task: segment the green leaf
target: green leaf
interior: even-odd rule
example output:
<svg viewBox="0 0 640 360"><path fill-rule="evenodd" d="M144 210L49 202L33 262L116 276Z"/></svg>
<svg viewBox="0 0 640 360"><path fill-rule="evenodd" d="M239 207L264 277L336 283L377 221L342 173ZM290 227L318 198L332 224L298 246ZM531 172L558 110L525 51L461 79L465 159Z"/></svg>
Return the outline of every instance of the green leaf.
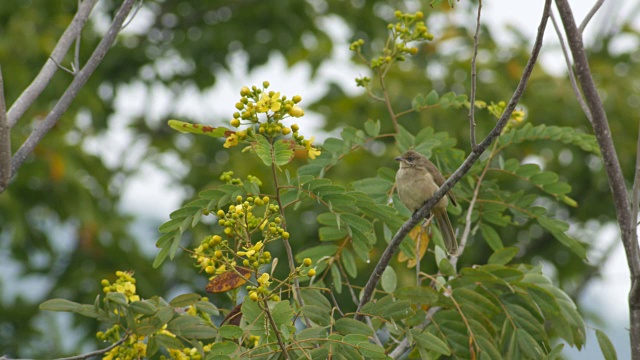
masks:
<svg viewBox="0 0 640 360"><path fill-rule="evenodd" d="M484 223L481 223L480 226L481 233L483 237L492 250L495 251L502 249L503 245L499 235L496 230L492 227Z"/></svg>
<svg viewBox="0 0 640 360"><path fill-rule="evenodd" d="M320 241L332 241L341 240L347 237L348 233L347 234L347 229L327 226L324 226L319 228L319 237Z"/></svg>
<svg viewBox="0 0 640 360"><path fill-rule="evenodd" d="M307 317L312 321L320 326L328 326L330 323L330 317L328 312L323 308L318 306L312 305L304 305L301 309L302 314Z"/></svg>
<svg viewBox="0 0 640 360"><path fill-rule="evenodd" d="M218 329L218 333L224 338L229 339L235 339L240 338L243 334L243 330L239 326L233 325L223 325Z"/></svg>
<svg viewBox="0 0 640 360"><path fill-rule="evenodd" d="M432 306L434 306L438 303L440 295L437 291L430 287L417 287L414 286L410 287L405 287L398 289L395 295L398 299L411 301L411 303L415 305L421 304Z"/></svg>
<svg viewBox="0 0 640 360"><path fill-rule="evenodd" d="M425 105L430 106L432 106L438 103L439 97L438 93L434 90L432 90L426 97L425 101Z"/></svg>
<svg viewBox="0 0 640 360"><path fill-rule="evenodd" d="M139 314L148 315L153 315L157 310L157 309L151 302L147 301L135 301L130 304L129 303L129 308L133 311Z"/></svg>
<svg viewBox="0 0 640 360"><path fill-rule="evenodd" d="M256 153L266 166L271 166L272 162L271 151L271 145L265 137L257 133L256 137L257 141L255 147Z"/></svg>
<svg viewBox="0 0 640 360"><path fill-rule="evenodd" d="M377 345L367 342L369 341L364 341L357 344L358 351L366 358L370 358L374 359L379 358L387 358L387 355L385 353L385 349Z"/></svg>
<svg viewBox="0 0 640 360"><path fill-rule="evenodd" d="M336 292L336 293L340 294L342 290L342 277L339 269L337 265L337 264L334 263L331 267L331 274L332 278L333 286Z"/></svg>
<svg viewBox="0 0 640 360"><path fill-rule="evenodd" d="M185 307L193 305L198 301L201 300L202 296L198 294L193 293L189 293L187 294L183 294L178 296L169 302L170 305L176 307Z"/></svg>
<svg viewBox="0 0 640 360"><path fill-rule="evenodd" d="M97 318L103 315L101 310L92 305L81 304L70 301L63 299L52 299L44 302L40 304L39 309L42 310L60 312L71 312L79 314L86 317Z"/></svg>
<svg viewBox="0 0 640 360"><path fill-rule="evenodd" d="M178 339L168 335L164 334L156 334L154 337L158 345L163 347L167 349L182 349L184 348L184 344L179 340Z"/></svg>
<svg viewBox="0 0 640 360"><path fill-rule="evenodd" d="M518 327L515 331L515 337L518 346L522 353L528 357L533 359L538 358L544 353L542 349L533 337L526 331Z"/></svg>
<svg viewBox="0 0 640 360"><path fill-rule="evenodd" d="M384 291L389 292L387 293L392 293L396 290L397 284L397 279L396 274L392 267L386 267L381 277L381 285Z"/></svg>
<svg viewBox="0 0 640 360"><path fill-rule="evenodd" d="M357 275L357 268L354 257L350 250L348 248L344 248L342 252L341 253L340 259L344 268L345 271L350 277L355 278Z"/></svg>
<svg viewBox="0 0 640 360"><path fill-rule="evenodd" d="M559 178L557 174L553 172L547 171L543 171L539 173L532 176L531 176L529 180L533 183L537 185L545 185L555 183L557 182Z"/></svg>
<svg viewBox="0 0 640 360"><path fill-rule="evenodd" d="M536 219L539 224L544 228L550 232L558 241L567 247L571 250L582 259L586 259L586 251L585 247L576 240L568 236L565 232L567 229L567 224L559 220L553 219L548 218L544 216L538 216Z"/></svg>
<svg viewBox="0 0 640 360"><path fill-rule="evenodd" d="M181 329L181 335L189 339L208 339L216 337L217 332L214 328L204 325L195 325L191 326L185 327Z"/></svg>
<svg viewBox="0 0 640 360"><path fill-rule="evenodd" d="M516 174L519 176L527 178L531 177L531 176L540 172L540 166L536 164L523 164L516 170Z"/></svg>
<svg viewBox="0 0 640 360"><path fill-rule="evenodd" d="M376 120L375 123L373 120L369 119L365 122L365 130L368 135L372 137L375 137L379 135L381 126L380 120Z"/></svg>
<svg viewBox="0 0 640 360"><path fill-rule="evenodd" d="M169 120L168 125L173 129L178 131L182 133L189 133L206 135L212 137L217 138L222 137L230 130L224 127L212 127L207 125L199 124L193 124L177 120Z"/></svg>
<svg viewBox="0 0 640 360"><path fill-rule="evenodd" d="M305 305L311 305L322 308L327 312L330 312L332 307L329 301L320 291L315 289L303 288L301 291L301 295Z"/></svg>
<svg viewBox="0 0 640 360"><path fill-rule="evenodd" d="M399 130L395 137L396 137L396 142L397 140L399 150L404 153L406 151L410 149L414 144L415 136L413 135L403 127L399 125Z"/></svg>
<svg viewBox="0 0 640 360"><path fill-rule="evenodd" d="M501 265L505 265L509 263L519 252L519 248L515 247L506 247L508 248L503 248L496 251L491 255L488 261L489 264Z"/></svg>
<svg viewBox="0 0 640 360"><path fill-rule="evenodd" d="M335 329L340 333L344 335L353 334L360 334L368 336L373 336L373 330L369 326L362 322L349 318L340 318L335 323Z"/></svg>
<svg viewBox="0 0 640 360"><path fill-rule="evenodd" d="M275 164L279 166L282 166L289 163L293 156L293 151L289 142L286 142L281 139L274 143L273 147Z"/></svg>
<svg viewBox="0 0 640 360"><path fill-rule="evenodd" d="M613 345L608 337L605 333L600 330L596 329L596 336L601 350L603 355L606 360L617 360L617 354Z"/></svg>
<svg viewBox="0 0 640 360"><path fill-rule="evenodd" d="M206 357L209 359L209 356L214 355L229 355L233 353L238 349L239 345L233 342L229 341L223 341L219 342L214 342L211 347L210 355Z"/></svg>
<svg viewBox="0 0 640 360"><path fill-rule="evenodd" d="M442 355L451 355L451 352L449 348L446 343L436 336L428 332L420 332L420 330L415 329L411 329L411 334L414 340L419 347L432 351Z"/></svg>
<svg viewBox="0 0 640 360"><path fill-rule="evenodd" d="M314 263L319 259L326 256L334 256L339 249L339 245L330 244L322 245L310 248L302 251L295 255L295 258L298 263L302 263L303 259L308 257L311 258Z"/></svg>

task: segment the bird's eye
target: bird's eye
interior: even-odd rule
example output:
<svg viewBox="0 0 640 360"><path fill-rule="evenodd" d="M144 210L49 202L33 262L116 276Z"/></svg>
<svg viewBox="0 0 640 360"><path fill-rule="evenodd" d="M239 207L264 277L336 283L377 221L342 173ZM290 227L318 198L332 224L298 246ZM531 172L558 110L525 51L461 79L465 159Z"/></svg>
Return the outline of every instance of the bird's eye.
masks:
<svg viewBox="0 0 640 360"><path fill-rule="evenodd" d="M414 157L412 156L408 156L407 159L410 163L411 162L414 160Z"/></svg>

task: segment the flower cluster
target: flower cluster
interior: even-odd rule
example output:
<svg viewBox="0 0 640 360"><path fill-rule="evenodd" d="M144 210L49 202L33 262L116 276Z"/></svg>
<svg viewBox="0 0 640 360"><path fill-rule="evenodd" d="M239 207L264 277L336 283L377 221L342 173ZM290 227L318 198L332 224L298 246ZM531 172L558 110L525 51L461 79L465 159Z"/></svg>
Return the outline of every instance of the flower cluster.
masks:
<svg viewBox="0 0 640 360"><path fill-rule="evenodd" d="M241 186L245 183L239 178L233 178L234 172L232 171L227 171L222 173L222 174L219 178L219 180L225 182L226 184L237 185ZM258 177L251 175L247 175L247 181L251 183L254 183L259 186L262 186L262 182Z"/></svg>
<svg viewBox="0 0 640 360"><path fill-rule="evenodd" d="M271 284L270 277L269 273L263 273L257 278L258 286L248 286L247 289L250 299L254 301L258 301L262 299L267 296L273 301L278 301L280 300L279 296L275 295L270 295L269 285Z"/></svg>
<svg viewBox="0 0 640 360"><path fill-rule="evenodd" d="M136 287L135 282L137 281L133 277L133 272L116 271L116 276L119 278L112 285L107 279L103 279L101 282L102 287L105 294L112 292L116 292L124 294L126 297L128 302L139 301L140 299L139 295L136 294Z"/></svg>
<svg viewBox="0 0 640 360"><path fill-rule="evenodd" d="M144 358L146 355L147 346L143 341L145 337L132 334L120 345L110 350L103 356L102 360L131 360ZM97 337L99 340L115 342L121 337L118 335L119 325L115 325L106 332L98 332Z"/></svg>
<svg viewBox="0 0 640 360"><path fill-rule="evenodd" d="M240 92L241 97L235 105L237 111L233 114L233 118L230 122L231 126L239 129L244 124L245 128L236 132L230 132L226 137L224 147L229 148L236 146L242 141L246 140L251 142L256 140L256 134L260 134L272 140L280 136L285 136L292 134L293 143L307 150L309 158L314 159L320 154L320 150L312 146L314 138L307 140L298 132L299 127L296 123L286 127L281 121L288 118L299 118L304 116L304 110L298 105L302 100L301 95L295 95L290 99L278 92L268 90L269 82L264 81L261 88L254 86L250 87L244 86Z"/></svg>
<svg viewBox="0 0 640 360"><path fill-rule="evenodd" d="M502 101L495 103L491 102L491 105L486 106L488 111L494 116L498 119L501 117L505 110L506 106L506 102ZM525 116L525 112L522 110L516 109L511 113L510 120L516 123L520 123L524 120Z"/></svg>
<svg viewBox="0 0 640 360"><path fill-rule="evenodd" d="M215 214L218 218L218 224L223 227L223 232L226 237L246 242L244 247L239 251L220 235L213 235L205 237L191 256L196 259L196 266L213 276L226 272L231 267L235 267L237 262L241 262L244 267L257 271L260 266L272 262L271 252L264 250L264 243L280 238L288 239L290 235L282 226L282 219L279 214L279 206L271 203L269 197L248 196L244 197L239 195L236 199L236 203L229 206L226 211L220 208ZM250 240L252 233L261 232L263 240L252 244ZM232 176L226 173L227 178Z"/></svg>
<svg viewBox="0 0 640 360"><path fill-rule="evenodd" d="M386 67L397 61L404 61L407 55L416 55L418 51L417 47L413 46L416 42L432 40L434 35L429 33L427 27L423 21L424 15L421 11L414 13L404 13L397 10L394 14L398 21L387 26L390 32L387 44L383 50L381 55L371 60L370 65L371 69ZM359 39L351 43L350 50L355 52L361 55L361 49L364 44L364 39ZM362 78L358 86L365 86Z"/></svg>

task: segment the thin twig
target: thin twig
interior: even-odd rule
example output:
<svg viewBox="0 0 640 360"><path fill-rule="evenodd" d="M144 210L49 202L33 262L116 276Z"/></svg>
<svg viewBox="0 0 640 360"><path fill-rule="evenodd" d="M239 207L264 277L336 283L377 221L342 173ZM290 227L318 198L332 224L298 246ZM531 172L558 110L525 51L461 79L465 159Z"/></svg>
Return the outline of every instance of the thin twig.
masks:
<svg viewBox="0 0 640 360"><path fill-rule="evenodd" d="M290 357L288 353L287 348L282 340L281 335L273 317L268 307L268 303L266 299L263 302L264 310L265 314L266 313L268 320L272 328L275 333L278 344L282 350L282 354L284 358L288 360Z"/></svg>
<svg viewBox="0 0 640 360"><path fill-rule="evenodd" d="M7 115L10 127L13 127L18 120L22 117L27 110L36 100L47 86L49 82L56 72L59 67L55 64L61 62L76 38L80 33L86 22L93 8L98 0L84 0L81 4L71 23L63 33L51 54L50 58L44 65L37 76L32 82L21 94L8 110Z"/></svg>
<svg viewBox="0 0 640 360"><path fill-rule="evenodd" d="M15 174L19 168L26 159L33 151L35 147L49 130L53 127L69 107L74 99L101 62L109 49L115 40L122 24L131 10L135 0L124 0L113 21L110 27L98 45L85 65L76 75L61 97L46 117L33 131L15 154L12 161L12 174ZM88 2L93 0L85 0L82 5Z"/></svg>
<svg viewBox="0 0 640 360"><path fill-rule="evenodd" d="M492 159L498 143L496 142L493 147L491 154L487 160L487 163L477 181L472 198L469 204L465 222L465 227L463 231L457 253L450 256L450 262L454 269L456 268L458 260L464 251L468 239L471 232L472 216L473 210L477 201L482 184L484 178L490 166L491 160Z"/></svg>
<svg viewBox="0 0 640 360"><path fill-rule="evenodd" d="M282 226L286 231L286 219L284 211L285 208L282 203L280 194L281 188L279 184L275 163L272 162L271 169L272 167L272 175L276 192L276 200L278 204L282 221L283 221ZM294 274L296 270L293 253L288 239L283 239L283 244L285 248L287 254L288 264L290 269L290 273ZM298 277L294 277L294 300L297 300L298 306L304 306L304 301L302 297ZM311 327L311 323L307 316L303 316L303 318L307 327Z"/></svg>
<svg viewBox="0 0 640 360"><path fill-rule="evenodd" d="M404 338L389 355L391 358L395 359L401 356L409 349L411 342L408 337L404 337ZM415 329L421 330L428 326L432 319L435 314L442 308L440 306L430 307L425 316L425 321L421 324L415 327Z"/></svg>
<svg viewBox="0 0 640 360"><path fill-rule="evenodd" d="M55 359L58 360L80 360L98 356L104 354L117 347L123 343L129 338L130 334L128 331L122 338L115 343L108 347L103 349L91 352L86 354L70 357Z"/></svg>
<svg viewBox="0 0 640 360"><path fill-rule="evenodd" d="M477 22L475 31L474 38L473 54L471 64L471 82L470 105L469 114L470 130L470 134L471 150L475 149L477 145L476 141L476 137L475 108L476 86L477 73L476 64L478 48L479 38L481 10L482 8L482 0L479 0L478 5L477 18Z"/></svg>
<svg viewBox="0 0 640 360"><path fill-rule="evenodd" d="M51 60L55 63L57 67L66 72L74 76L77 72L77 67L76 69L73 63L72 64L72 69L70 69L57 62L56 60L51 57L50 56L50 60Z"/></svg>
<svg viewBox="0 0 640 360"><path fill-rule="evenodd" d="M125 29L126 27L130 25L130 24L133 20L142 6L143 2L143 0L138 0L136 5L132 12L132 15L127 22L123 24L121 30Z"/></svg>
<svg viewBox="0 0 640 360"><path fill-rule="evenodd" d="M590 10L581 23L579 27L580 34L581 33L583 33L586 27L592 18L595 14L600 8L604 2L606 0L598 0Z"/></svg>
<svg viewBox="0 0 640 360"><path fill-rule="evenodd" d="M79 32L76 38L75 44L74 55L74 59L71 65L74 72L74 73L78 71L81 68L80 63L80 54L81 36L81 32ZM78 8L80 8L81 4L81 0L78 0Z"/></svg>
<svg viewBox="0 0 640 360"><path fill-rule="evenodd" d="M496 125L483 141L471 152L459 168L451 175L425 204L411 216L409 220L403 224L388 245L371 275L364 289L358 309L358 313L364 304L371 300L375 289L381 277L389 262L397 250L401 242L411 229L426 216L437 202L467 173L482 154L499 135L506 125L525 89L538 57L548 18L551 0L546 0L544 10L530 58L524 70L519 83L503 114ZM361 319L362 315L357 313L355 319Z"/></svg>
<svg viewBox="0 0 640 360"><path fill-rule="evenodd" d="M4 191L8 185L11 178L11 143L10 128L7 117L3 78L1 67L0 68L0 194Z"/></svg>
<svg viewBox="0 0 640 360"><path fill-rule="evenodd" d="M567 67L568 72L570 80L571 86L583 112L591 123L593 123L593 119L590 111L580 91L574 74L573 69L572 63L561 32L554 15L552 10L550 15L554 28L558 37Z"/></svg>
<svg viewBox="0 0 640 360"><path fill-rule="evenodd" d="M392 107L388 92L387 92L385 83L384 78L384 76L381 72L379 76L380 80L380 83L382 92L384 96L384 101L393 124L396 135L397 134L399 133L399 127L397 117Z"/></svg>
<svg viewBox="0 0 640 360"><path fill-rule="evenodd" d="M592 115L594 132L601 152L615 206L617 218L631 276L631 289L629 295L631 355L633 359L640 360L640 252L637 235L635 228L637 219L632 218L632 211L625 181L613 142L606 113L591 74L581 34L575 22L571 8L567 0L556 0L557 7L560 15L571 51L584 96Z"/></svg>

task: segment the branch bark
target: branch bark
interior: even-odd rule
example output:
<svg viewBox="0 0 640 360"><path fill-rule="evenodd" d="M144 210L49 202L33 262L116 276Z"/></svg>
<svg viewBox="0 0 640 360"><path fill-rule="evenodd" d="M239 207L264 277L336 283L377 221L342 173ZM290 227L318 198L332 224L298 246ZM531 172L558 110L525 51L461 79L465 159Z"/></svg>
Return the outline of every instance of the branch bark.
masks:
<svg viewBox="0 0 640 360"><path fill-rule="evenodd" d="M47 115L45 119L35 128L13 157L12 166L12 174L15 174L19 168L48 131L53 127L68 108L73 100L103 59L107 52L114 42L124 22L131 10L135 0L124 0L113 21L107 32L98 45L85 65L79 70L74 79L53 108Z"/></svg>
<svg viewBox="0 0 640 360"><path fill-rule="evenodd" d="M3 80L1 68L0 69L0 193L2 193L9 183L11 176L11 148L10 127L7 119Z"/></svg>
<svg viewBox="0 0 640 360"><path fill-rule="evenodd" d="M580 32L575 22L571 8L567 0L555 0L558 9L572 54L576 70L586 102L592 115L594 132L603 156L603 160L614 202L622 239L631 275L631 290L629 296L631 351L633 359L640 359L640 255L636 230L636 219L632 218L632 213L624 179L611 135L606 114L591 74Z"/></svg>
<svg viewBox="0 0 640 360"><path fill-rule="evenodd" d="M62 62L69 49L80 34L93 8L98 0L84 0L80 5L77 12L72 21L60 38L49 58L44 65L37 76L12 105L7 114L9 125L12 128L18 120L22 117L27 110L37 99L58 70L58 64Z"/></svg>
<svg viewBox="0 0 640 360"><path fill-rule="evenodd" d="M521 79L504 112L496 125L483 141L470 153L463 163L442 185L429 200L404 223L389 243L364 288L360 303L354 318L358 320L362 320L361 309L371 299L382 274L404 238L414 226L424 218L438 201L470 170L472 166L503 130L523 93L525 89L538 57L542 44L543 37L550 11L551 0L546 0L544 10L530 58L523 72Z"/></svg>

